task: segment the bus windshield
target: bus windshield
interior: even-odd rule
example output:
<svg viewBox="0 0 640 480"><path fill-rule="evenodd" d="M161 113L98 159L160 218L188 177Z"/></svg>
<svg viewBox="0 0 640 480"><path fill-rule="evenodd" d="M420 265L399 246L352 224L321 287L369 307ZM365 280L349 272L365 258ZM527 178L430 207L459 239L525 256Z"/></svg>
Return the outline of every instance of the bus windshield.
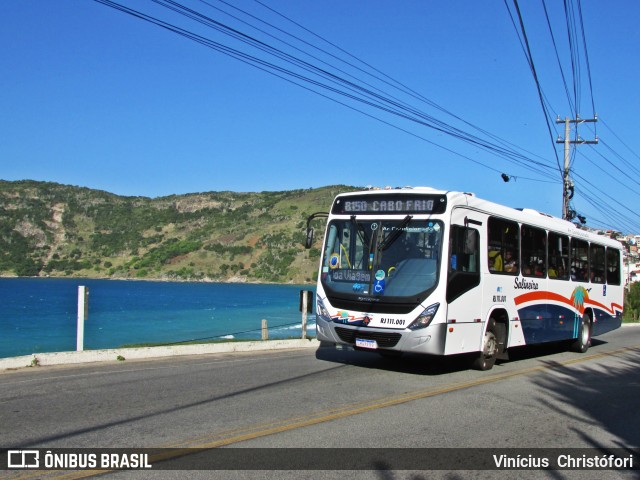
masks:
<svg viewBox="0 0 640 480"><path fill-rule="evenodd" d="M377 302L411 302L415 305L424 299L437 284L443 231L443 223L432 220L414 220L409 216L394 220L358 219L354 216L349 219L333 220L329 225L322 259L321 281L328 297L339 297L344 299L366 296Z"/></svg>

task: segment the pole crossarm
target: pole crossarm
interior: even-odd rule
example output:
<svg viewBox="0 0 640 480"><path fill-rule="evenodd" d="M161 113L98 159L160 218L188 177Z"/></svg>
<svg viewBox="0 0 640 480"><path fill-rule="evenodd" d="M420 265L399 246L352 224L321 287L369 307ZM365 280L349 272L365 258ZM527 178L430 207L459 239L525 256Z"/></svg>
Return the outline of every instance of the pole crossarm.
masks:
<svg viewBox="0 0 640 480"><path fill-rule="evenodd" d="M597 144L599 143L599 139L597 137L593 140L585 140L579 137L575 140L569 140L569 142L567 143L574 144ZM566 140L561 138L556 139L556 143L561 144L565 143Z"/></svg>

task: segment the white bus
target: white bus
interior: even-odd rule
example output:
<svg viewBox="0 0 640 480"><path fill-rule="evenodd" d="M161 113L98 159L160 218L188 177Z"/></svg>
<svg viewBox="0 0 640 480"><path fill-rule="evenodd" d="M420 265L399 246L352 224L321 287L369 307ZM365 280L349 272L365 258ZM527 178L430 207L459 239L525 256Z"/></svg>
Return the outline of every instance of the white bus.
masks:
<svg viewBox="0 0 640 480"><path fill-rule="evenodd" d="M622 248L619 242L578 228L569 222L534 211L514 209L477 198L474 194L418 187L344 193L336 197L328 214L317 213L308 218L307 248L313 244L313 229L308 226L318 216L328 216L318 276L316 306L317 338L324 343L343 344L392 356L407 352L435 355L470 354L474 369L490 370L497 359L508 359L508 349L519 346L568 340L575 351L584 352L589 348L592 337L620 327L623 307Z"/></svg>

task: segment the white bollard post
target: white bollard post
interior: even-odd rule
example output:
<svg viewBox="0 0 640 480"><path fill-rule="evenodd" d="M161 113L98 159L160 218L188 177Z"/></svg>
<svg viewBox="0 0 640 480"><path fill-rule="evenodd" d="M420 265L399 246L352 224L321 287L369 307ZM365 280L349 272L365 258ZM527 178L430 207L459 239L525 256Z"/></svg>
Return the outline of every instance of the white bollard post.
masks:
<svg viewBox="0 0 640 480"><path fill-rule="evenodd" d="M78 286L78 300L77 323L77 351L83 351L84 343L84 323L88 316L88 301L89 291L88 287L84 286Z"/></svg>
<svg viewBox="0 0 640 480"><path fill-rule="evenodd" d="M303 340L307 338L307 322L308 300L308 293L307 291L303 291L302 302L302 308L301 306L302 314L302 338Z"/></svg>
<svg viewBox="0 0 640 480"><path fill-rule="evenodd" d="M300 290L300 296L299 309L302 314L302 339L307 339L307 320L308 318L307 314L312 312L313 296L313 292L305 290Z"/></svg>

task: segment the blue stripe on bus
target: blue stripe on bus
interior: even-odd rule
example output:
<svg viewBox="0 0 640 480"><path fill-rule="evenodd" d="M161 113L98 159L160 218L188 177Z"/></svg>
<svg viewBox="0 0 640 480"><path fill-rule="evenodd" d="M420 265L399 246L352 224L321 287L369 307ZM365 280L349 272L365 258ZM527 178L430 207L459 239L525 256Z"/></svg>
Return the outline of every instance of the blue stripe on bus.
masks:
<svg viewBox="0 0 640 480"><path fill-rule="evenodd" d="M530 306L519 309L518 313L526 344L532 344L574 339L578 337L581 321L581 317L574 310L557 305L548 304ZM619 312L614 316L600 309L593 309L594 317L592 327L592 336L597 336L620 327L622 318Z"/></svg>

